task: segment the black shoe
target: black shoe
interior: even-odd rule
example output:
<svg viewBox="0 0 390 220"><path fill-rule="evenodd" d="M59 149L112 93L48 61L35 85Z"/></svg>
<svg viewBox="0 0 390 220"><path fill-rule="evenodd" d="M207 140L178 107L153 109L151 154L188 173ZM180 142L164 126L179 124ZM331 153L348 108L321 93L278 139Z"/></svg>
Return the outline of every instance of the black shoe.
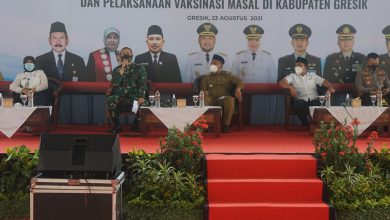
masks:
<svg viewBox="0 0 390 220"><path fill-rule="evenodd" d="M122 131L121 127L115 127L117 128L113 128L111 131L111 133L116 134L121 133L119 132L123 132Z"/></svg>
<svg viewBox="0 0 390 220"><path fill-rule="evenodd" d="M222 133L228 133L230 129L229 126L225 125L223 125L222 128Z"/></svg>

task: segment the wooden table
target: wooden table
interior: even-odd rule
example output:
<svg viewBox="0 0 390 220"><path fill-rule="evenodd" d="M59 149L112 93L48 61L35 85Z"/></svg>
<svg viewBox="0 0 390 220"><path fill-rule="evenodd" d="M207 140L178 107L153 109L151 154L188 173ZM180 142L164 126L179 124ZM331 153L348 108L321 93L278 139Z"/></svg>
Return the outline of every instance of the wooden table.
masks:
<svg viewBox="0 0 390 220"><path fill-rule="evenodd" d="M314 131L315 129L320 127L321 122L329 122L333 121L336 123L341 124L328 110L327 108L315 108L313 116L311 122L311 131ZM390 128L390 110L388 107L378 118L371 123L370 127L377 126L387 126L389 130ZM390 132L388 132L388 136L390 137Z"/></svg>
<svg viewBox="0 0 390 220"><path fill-rule="evenodd" d="M149 109L151 108L139 108L141 120L140 126L141 132L141 136L146 137L148 134L151 128L155 127L159 127L163 126L163 124L161 120ZM213 128L215 136L218 137L220 136L220 129L221 111L222 111L220 107L209 107L203 115L204 116L209 127L209 128ZM169 111L170 108L164 108L168 111Z"/></svg>

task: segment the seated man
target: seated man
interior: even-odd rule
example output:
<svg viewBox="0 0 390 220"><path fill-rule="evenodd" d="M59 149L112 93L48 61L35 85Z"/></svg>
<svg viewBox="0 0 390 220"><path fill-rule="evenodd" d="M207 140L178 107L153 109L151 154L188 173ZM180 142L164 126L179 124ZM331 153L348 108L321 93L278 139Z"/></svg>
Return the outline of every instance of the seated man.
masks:
<svg viewBox="0 0 390 220"><path fill-rule="evenodd" d="M362 105L367 106L374 105L371 101L370 95L377 95L379 91L381 91L384 99L389 103L390 99L389 90L390 83L388 75L383 69L379 68L379 55L375 53L371 53L367 55L367 66L363 69L357 73L354 84L357 89L362 100Z"/></svg>
<svg viewBox="0 0 390 220"><path fill-rule="evenodd" d="M222 121L222 132L226 133L229 131L229 127L234 111L234 107L235 101L231 94L233 87L236 87L235 92L235 96L240 103L242 99L241 89L243 88L243 82L236 76L229 72L222 70L225 62L224 58L220 55L214 54L211 62L210 71L211 73L207 74L201 81L200 89L205 92L205 105L217 105L222 106L223 110Z"/></svg>
<svg viewBox="0 0 390 220"><path fill-rule="evenodd" d="M112 118L114 126L112 133L117 133L121 132L119 117L120 112L130 112L132 109L134 100L137 100L139 105L143 104L145 100L146 76L146 72L143 66L131 62L133 54L131 48L125 47L120 51L121 59L121 65L117 67L113 70L111 93L107 96L108 109ZM138 126L138 120L136 117L134 124L136 126Z"/></svg>
<svg viewBox="0 0 390 220"><path fill-rule="evenodd" d="M23 61L25 71L21 73L17 74L14 80L10 85L10 90L14 92L17 95L14 95L14 102L21 102L20 96L21 94L28 95L29 92L32 92L34 97L34 105L50 105L47 95L48 84L48 80L45 74L42 70L37 70L35 65L35 61L34 57L30 56L26 56Z"/></svg>
<svg viewBox="0 0 390 220"><path fill-rule="evenodd" d="M317 85L321 86L325 86L329 92L334 93L335 91L331 84L326 80L315 74L307 74L307 65L308 63L306 59L301 57L297 57L295 65L295 73L291 73L279 81L279 85L283 88L289 90L293 100L292 106L294 111L304 126L309 126L307 116L309 112L309 106L319 106L320 104L318 97Z"/></svg>

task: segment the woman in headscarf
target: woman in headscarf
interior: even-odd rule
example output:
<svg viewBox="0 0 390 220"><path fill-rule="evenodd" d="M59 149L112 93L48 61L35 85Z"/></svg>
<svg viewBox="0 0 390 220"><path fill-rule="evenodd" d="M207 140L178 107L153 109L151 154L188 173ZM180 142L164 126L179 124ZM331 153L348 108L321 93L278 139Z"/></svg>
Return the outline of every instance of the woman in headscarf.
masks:
<svg viewBox="0 0 390 220"><path fill-rule="evenodd" d="M10 85L10 90L16 93L14 97L15 102L20 102L20 94L25 94L26 96L29 92L33 92L34 96L34 105L49 105L48 101L47 94L46 90L48 89L48 80L45 74L42 70L37 70L35 65L35 61L34 57L30 56L26 56L23 60L24 68L24 72L17 74L16 78Z"/></svg>

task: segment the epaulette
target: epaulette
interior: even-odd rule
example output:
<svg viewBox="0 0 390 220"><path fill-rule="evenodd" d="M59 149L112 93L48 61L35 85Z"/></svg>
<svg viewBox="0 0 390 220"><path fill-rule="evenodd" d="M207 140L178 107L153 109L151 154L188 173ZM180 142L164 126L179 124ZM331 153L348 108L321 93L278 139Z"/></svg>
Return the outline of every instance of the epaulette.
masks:
<svg viewBox="0 0 390 220"><path fill-rule="evenodd" d="M261 50L268 55L271 55L271 53L265 50Z"/></svg>
<svg viewBox="0 0 390 220"><path fill-rule="evenodd" d="M242 54L242 53L246 51L247 50L243 50L238 52L237 51L236 55Z"/></svg>

